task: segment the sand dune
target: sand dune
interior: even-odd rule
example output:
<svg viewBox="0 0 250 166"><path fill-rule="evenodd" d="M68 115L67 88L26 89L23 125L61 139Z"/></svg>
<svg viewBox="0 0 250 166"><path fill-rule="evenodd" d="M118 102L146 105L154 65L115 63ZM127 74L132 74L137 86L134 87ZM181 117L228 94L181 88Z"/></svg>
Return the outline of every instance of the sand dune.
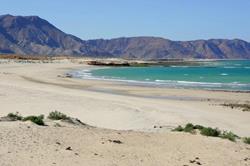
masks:
<svg viewBox="0 0 250 166"><path fill-rule="evenodd" d="M80 165L141 165L145 166L150 165L170 165L174 166L193 165L197 165L226 166L231 165L235 166L250 165L250 147L240 143L235 143L218 138L207 137L182 133L148 133L129 131L118 131L87 127L83 127L68 125L61 123L62 127L54 127L53 123L50 123L50 126L41 127L30 123L18 122L0 122L0 142L1 140L0 154L1 158L0 165L4 166L11 165L27 166L42 165L57 165L64 166L73 165L71 166ZM121 141L121 143L115 143L114 141Z"/></svg>

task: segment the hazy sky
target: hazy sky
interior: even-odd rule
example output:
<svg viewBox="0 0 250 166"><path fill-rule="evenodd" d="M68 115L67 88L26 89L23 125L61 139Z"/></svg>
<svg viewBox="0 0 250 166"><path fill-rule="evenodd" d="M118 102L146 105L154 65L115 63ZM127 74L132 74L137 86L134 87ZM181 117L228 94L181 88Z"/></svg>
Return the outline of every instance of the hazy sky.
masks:
<svg viewBox="0 0 250 166"><path fill-rule="evenodd" d="M175 40L190 40L216 38L239 38L250 41L250 0L0 0L0 14L27 15L37 15L47 20L65 32L75 35L83 39L106 38L110 38L126 36L157 36Z"/></svg>

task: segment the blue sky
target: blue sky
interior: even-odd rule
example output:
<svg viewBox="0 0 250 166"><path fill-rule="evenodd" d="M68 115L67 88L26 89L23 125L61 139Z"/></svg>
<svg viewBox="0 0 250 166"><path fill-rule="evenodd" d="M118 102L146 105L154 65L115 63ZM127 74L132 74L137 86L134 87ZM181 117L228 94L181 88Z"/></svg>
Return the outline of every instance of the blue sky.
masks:
<svg viewBox="0 0 250 166"><path fill-rule="evenodd" d="M108 38L135 36L155 36L162 37L174 40L188 40L218 38L239 38L250 41L250 0L0 0L0 14L27 15L37 15L47 20L65 32L75 35L83 39Z"/></svg>

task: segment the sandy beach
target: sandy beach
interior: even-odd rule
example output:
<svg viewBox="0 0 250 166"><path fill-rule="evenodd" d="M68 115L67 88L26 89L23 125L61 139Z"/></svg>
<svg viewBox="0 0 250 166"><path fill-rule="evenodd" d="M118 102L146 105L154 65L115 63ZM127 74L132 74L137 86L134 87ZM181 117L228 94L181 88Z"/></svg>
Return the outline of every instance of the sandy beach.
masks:
<svg viewBox="0 0 250 166"><path fill-rule="evenodd" d="M1 165L55 165L98 165L121 165L165 165L171 163L170 165L193 165L188 160L194 160L197 156L201 161L202 165L250 165L250 149L249 145L231 142L223 139L206 137L199 135L193 135L186 133L175 133L169 131L177 126L192 123L231 131L242 137L250 135L250 112L244 112L239 109L221 106L224 103L250 103L250 93L181 89L172 89L156 87L146 87L131 85L125 83L95 80L83 80L65 77L65 73L72 70L94 68L71 60L62 60L51 63L22 63L10 62L0 64L0 102L1 108L0 117L12 112L18 112L23 115L46 115L50 112L56 110L76 118L95 128L82 128L69 126L60 128L51 126L41 127L23 122L0 122ZM120 139L124 144L109 143L108 139ZM63 149L56 146L55 141L63 142ZM65 151L65 146L72 146L74 152Z"/></svg>

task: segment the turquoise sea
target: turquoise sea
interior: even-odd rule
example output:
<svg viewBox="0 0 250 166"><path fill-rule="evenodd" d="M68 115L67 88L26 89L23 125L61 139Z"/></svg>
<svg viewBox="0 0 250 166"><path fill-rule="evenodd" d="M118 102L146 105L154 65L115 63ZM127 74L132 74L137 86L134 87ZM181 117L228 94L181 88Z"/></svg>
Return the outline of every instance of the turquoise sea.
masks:
<svg viewBox="0 0 250 166"><path fill-rule="evenodd" d="M229 61L219 61L203 62L198 66L173 66L165 67L161 66L141 67L120 67L104 68L92 70L83 70L73 71L72 74L76 77L84 79L99 79L110 80L123 81L134 84L143 85L164 86L168 87L181 88L210 89L215 90L222 90L245 91L250 91L250 60L231 60Z"/></svg>

